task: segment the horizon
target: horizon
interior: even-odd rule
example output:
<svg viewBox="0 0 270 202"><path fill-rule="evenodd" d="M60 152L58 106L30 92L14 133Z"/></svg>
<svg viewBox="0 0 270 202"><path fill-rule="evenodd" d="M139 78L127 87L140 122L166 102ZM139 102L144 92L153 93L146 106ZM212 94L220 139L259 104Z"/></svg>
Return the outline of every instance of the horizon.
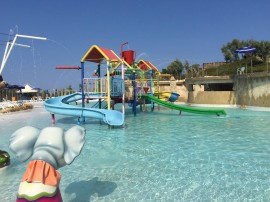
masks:
<svg viewBox="0 0 270 202"><path fill-rule="evenodd" d="M18 43L32 46L29 48L15 47L12 52L3 71L3 78L10 84L24 85L28 84L34 87L48 90L66 88L71 85L76 91L80 82L80 71L72 70L55 70L57 65L80 66L80 60L92 45L96 45L113 50L118 56L120 51L120 45L125 42L129 42L124 48L136 51L136 60L143 59L149 61L160 70L164 69L172 62L177 59L183 62L187 61L191 64L199 64L224 61L223 55L221 51L221 47L234 39L245 40L253 39L258 41L263 40L270 41L270 28L266 26L270 15L268 11L270 4L267 0L263 0L256 4L250 0L218 2L213 1L203 2L192 1L186 2L181 2L174 0L165 3L153 1L119 2L103 2L82 0L78 2L69 1L61 2L55 2L51 0L37 4L34 0L30 0L26 3L16 0L3 3L1 7L0 18L1 28L0 33L9 34L9 33L45 37L49 39L45 41L22 39L18 40ZM85 75L92 75L96 67L94 63L85 63ZM1 45L0 54L2 58L8 36L0 34Z"/></svg>

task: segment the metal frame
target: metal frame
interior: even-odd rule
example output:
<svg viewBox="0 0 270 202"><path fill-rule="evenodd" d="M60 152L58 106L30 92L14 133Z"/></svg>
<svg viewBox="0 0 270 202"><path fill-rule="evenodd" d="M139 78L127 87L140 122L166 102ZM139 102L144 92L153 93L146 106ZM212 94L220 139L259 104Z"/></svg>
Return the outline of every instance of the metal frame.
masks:
<svg viewBox="0 0 270 202"><path fill-rule="evenodd" d="M11 41L13 42L7 42L5 50L2 61L0 71L0 75L2 75L2 72L8 59L11 52L14 47L14 46L18 46L23 47L30 48L30 46L21 44L16 44L16 40L19 38L38 39L36 40L47 40L47 38L42 37L30 36L26 35L22 35L16 34L13 40Z"/></svg>

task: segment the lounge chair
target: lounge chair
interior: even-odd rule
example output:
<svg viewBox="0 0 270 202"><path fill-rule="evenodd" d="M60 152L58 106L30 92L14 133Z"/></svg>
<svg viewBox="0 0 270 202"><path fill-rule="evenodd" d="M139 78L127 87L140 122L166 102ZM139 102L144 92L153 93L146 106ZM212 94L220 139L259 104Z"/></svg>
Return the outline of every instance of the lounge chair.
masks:
<svg viewBox="0 0 270 202"><path fill-rule="evenodd" d="M7 107L12 107L19 106L18 103L13 101L7 100L4 98L3 97L3 102L2 103Z"/></svg>
<svg viewBox="0 0 270 202"><path fill-rule="evenodd" d="M241 75L245 73L245 67L240 67L242 68L237 68L237 74Z"/></svg>

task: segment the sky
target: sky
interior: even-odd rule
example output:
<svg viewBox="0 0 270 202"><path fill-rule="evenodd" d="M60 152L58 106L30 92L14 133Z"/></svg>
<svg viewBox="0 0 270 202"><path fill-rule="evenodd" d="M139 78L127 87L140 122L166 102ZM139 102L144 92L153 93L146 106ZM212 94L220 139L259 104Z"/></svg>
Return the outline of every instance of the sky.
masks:
<svg viewBox="0 0 270 202"><path fill-rule="evenodd" d="M166 0L135 0L76 0L48 0L44 1L32 0L0 0L0 56L2 61L6 42L9 38L8 33L45 37L49 40L45 41L19 38L16 42L21 44L30 45L32 48L15 47L12 52L2 73L4 79L10 84L24 85L29 84L34 87L49 90L65 88L70 85L77 91L80 81L80 70L59 70L54 67L61 65L74 65L79 66L82 58L92 45L97 45L112 50L119 55L121 43L128 42L122 49L127 50L134 50L136 54L136 60L143 59L151 62L160 70L164 69L172 62L177 59L183 62L187 61L191 64L201 64L211 62L220 62L225 60L220 48L235 39L245 40L270 41L270 11L270 0L264 0L257 1L251 0ZM85 63L85 76L90 77L96 68L96 63Z"/></svg>

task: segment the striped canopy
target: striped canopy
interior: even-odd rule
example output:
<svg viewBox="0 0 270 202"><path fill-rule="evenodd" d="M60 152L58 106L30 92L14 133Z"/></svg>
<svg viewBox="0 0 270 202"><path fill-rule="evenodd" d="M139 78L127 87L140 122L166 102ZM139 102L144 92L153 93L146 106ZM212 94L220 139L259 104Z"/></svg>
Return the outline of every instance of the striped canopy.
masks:
<svg viewBox="0 0 270 202"><path fill-rule="evenodd" d="M243 47L238 49L234 52L239 53L252 53L257 51L257 49L253 47Z"/></svg>

